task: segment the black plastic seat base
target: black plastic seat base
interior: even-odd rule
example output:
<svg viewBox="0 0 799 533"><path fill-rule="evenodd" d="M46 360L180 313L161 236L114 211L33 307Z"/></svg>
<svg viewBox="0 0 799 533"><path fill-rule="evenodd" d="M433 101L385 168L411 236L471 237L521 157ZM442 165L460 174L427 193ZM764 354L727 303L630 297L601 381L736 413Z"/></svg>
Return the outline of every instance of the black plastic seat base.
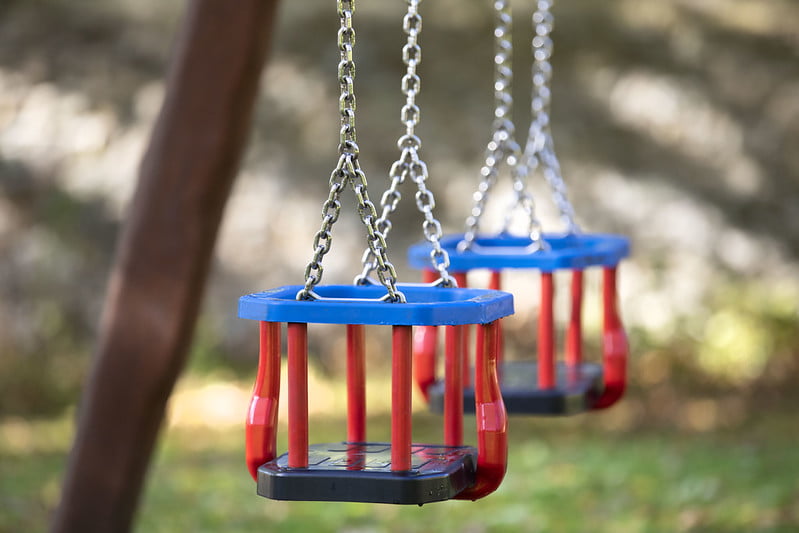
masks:
<svg viewBox="0 0 799 533"><path fill-rule="evenodd" d="M310 445L308 468L289 468L287 453L259 467L257 485L258 494L267 498L279 500L359 502L398 504L423 504L450 499L474 484L477 459L477 449L465 445L459 447L418 444L412 445L412 458L411 471L391 472L391 443L341 443Z"/></svg>
<svg viewBox="0 0 799 533"><path fill-rule="evenodd" d="M552 415L552 416L576 414L591 410L604 389L602 366L592 363L583 363L576 367L571 367L562 362L556 363L556 387L544 390L538 388L538 369L536 361L512 361L503 363L500 368L500 387L506 409L509 414ZM444 413L444 380L438 380L428 389L430 410L436 413ZM464 412L474 413L475 408L473 387L466 387L464 391Z"/></svg>

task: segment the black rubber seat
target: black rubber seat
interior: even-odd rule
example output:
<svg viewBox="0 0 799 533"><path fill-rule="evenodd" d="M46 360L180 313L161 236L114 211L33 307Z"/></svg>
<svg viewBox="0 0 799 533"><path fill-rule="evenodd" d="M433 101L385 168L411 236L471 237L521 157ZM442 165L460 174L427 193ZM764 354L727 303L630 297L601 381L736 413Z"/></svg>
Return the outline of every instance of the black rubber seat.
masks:
<svg viewBox="0 0 799 533"><path fill-rule="evenodd" d="M287 453L259 467L257 477L257 491L259 495L276 500L349 501L396 504L422 504L450 499L474 484L478 450L469 446L449 446L413 444L411 471L391 472L391 443L352 443L310 444L307 468L288 468Z"/></svg>

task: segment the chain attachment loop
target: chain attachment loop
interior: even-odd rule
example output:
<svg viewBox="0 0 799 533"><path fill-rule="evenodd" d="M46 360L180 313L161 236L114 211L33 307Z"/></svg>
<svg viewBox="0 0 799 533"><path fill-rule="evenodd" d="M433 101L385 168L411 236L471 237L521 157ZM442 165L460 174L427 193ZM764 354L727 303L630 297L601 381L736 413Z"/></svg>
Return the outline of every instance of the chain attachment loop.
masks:
<svg viewBox="0 0 799 533"><path fill-rule="evenodd" d="M428 169L418 152L421 147L421 141L415 132L421 113L415 99L421 88L421 81L416 69L421 60L421 49L418 40L422 25L422 18L418 11L421 0L407 0L407 12L403 19L403 29L408 39L402 50L403 61L406 66L406 72L401 81L401 90L407 100L401 110L400 118L406 132L398 138L397 145L401 153L399 157L392 165L389 172L390 185L381 198L381 214L376 223L378 228L383 230L386 237L391 229L390 216L396 209L401 198L399 188L408 178L418 186L415 197L417 209L424 215L423 230L424 237L433 246L430 255L431 264L439 275L439 285L447 287L454 287L458 285L448 271L450 263L448 253L441 247L440 240L443 235L441 224L433 215L435 200L432 191L427 188ZM369 276L375 269L380 277L380 268L373 250L367 249L362 257L363 271L354 281L358 284L366 284L371 282Z"/></svg>
<svg viewBox="0 0 799 533"><path fill-rule="evenodd" d="M339 104L340 120L339 159L329 179L329 195L322 208L323 217L320 229L313 239L314 254L306 268L304 286L296 295L297 300L315 300L320 298L313 289L321 282L324 270L321 261L329 251L332 243L332 226L338 220L341 209L340 196L347 186L351 187L357 199L357 211L367 231L367 249L374 259L378 280L387 289L386 302L405 302L405 297L397 288L397 276L395 268L388 259L384 233L390 226L378 224L377 212L368 195L366 177L360 166L359 157L359 148L356 141L355 116L356 102L354 90L355 66L353 55L355 40L355 31L352 24L355 0L338 0L337 9L340 25L337 35L340 58L337 71L340 90Z"/></svg>
<svg viewBox="0 0 799 533"><path fill-rule="evenodd" d="M485 165L481 170L482 181L474 197L474 205L466 223L466 234L458 249L465 250L471 247L476 237L489 192L496 182L499 163L504 161L512 166L514 200L507 212L502 229L503 233L508 233L514 210L521 209L529 220L528 233L535 249L546 249L547 245L543 238L541 223L536 217L534 197L527 189L526 179L540 168L552 192L552 198L569 233L575 234L581 231L575 217L575 211L568 197L568 191L562 176L560 164L555 151L550 118L552 66L550 62L553 50L552 31L555 23L551 10L554 0L537 0L535 12L532 17L534 33L531 43L533 55L531 103L532 118L523 153L518 153L516 144L509 138L513 136L510 89L512 80L511 59L512 50L510 29L511 17L509 3L503 0L497 0L494 5L496 13L495 46L495 112L494 133L486 151Z"/></svg>
<svg viewBox="0 0 799 533"><path fill-rule="evenodd" d="M486 148L483 166L480 171L481 180L473 197L473 206L466 222L464 238L458 245L458 251L470 250L475 241L490 193L497 181L501 166L505 162L511 169L515 196L514 203L508 211L502 231L507 233L513 212L520 207L529 220L528 233L532 242L532 250L544 249L547 244L543 241L541 224L536 214L534 197L527 190L526 179L529 173L522 151L515 139L515 126L512 119L513 98L511 93L513 76L512 65L513 48L511 35L512 15L509 0L496 0L493 5L495 10L494 49L494 118L491 138Z"/></svg>
<svg viewBox="0 0 799 533"><path fill-rule="evenodd" d="M575 218L575 211L568 197L568 191L562 176L560 164L554 148L550 118L552 66L550 62L553 51L553 41L550 36L554 26L554 17L551 12L553 0L538 0L532 18L534 29L534 36L532 40L533 63L532 70L532 86L531 109L533 118L531 122L524 154L526 164L531 172L540 165L544 177L548 183L552 192L552 198L569 233L574 234L580 233L580 228Z"/></svg>

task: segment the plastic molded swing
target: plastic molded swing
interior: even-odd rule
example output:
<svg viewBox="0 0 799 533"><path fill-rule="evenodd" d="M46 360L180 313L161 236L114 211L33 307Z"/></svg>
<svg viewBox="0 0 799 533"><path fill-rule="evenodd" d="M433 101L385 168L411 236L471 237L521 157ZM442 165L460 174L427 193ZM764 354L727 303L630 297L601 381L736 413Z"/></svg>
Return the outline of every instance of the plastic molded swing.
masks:
<svg viewBox="0 0 799 533"><path fill-rule="evenodd" d="M460 286L467 287L466 272L477 269L492 270L490 289L501 289L501 271L508 269L526 269L540 272L541 294L538 324L538 361L507 361L500 365L501 390L508 413L551 415L567 415L611 406L623 395L626 384L627 340L617 309L616 280L617 264L630 253L627 238L615 235L597 235L573 234L543 236L550 249L530 253L530 239L505 235L476 239L473 251L459 251L457 247L463 235L447 236L441 242L449 254L452 270ZM582 310L584 269L592 267L602 267L602 302L603 308L602 365L583 360ZM435 377L437 343L437 330L432 328L420 328L415 338L416 380L434 411L442 411L444 384ZM565 353L562 362L555 358L554 276L557 271L571 272L571 308L566 332ZM426 244L412 246L409 253L411 265L425 269L430 248ZM464 405L468 407L474 394L473 389L467 385L464 389ZM433 273L426 269L424 274L428 279Z"/></svg>
<svg viewBox="0 0 799 533"><path fill-rule="evenodd" d="M260 353L258 373L246 423L246 461L261 496L282 500L347 501L420 505L454 498L476 500L494 491L503 479L507 464L507 416L498 385L498 320L514 312L511 294L479 289L456 289L447 271L449 261L440 244L441 225L433 216L434 196L426 186L427 168L417 153L422 141L414 134L420 111L414 100L421 84L415 69L422 55L417 39L421 26L417 0L408 0L403 25L407 38L402 57L407 69L401 85L406 98L401 114L405 132L399 139L400 157L390 168L391 185L382 197L380 217L368 195L366 177L359 164L359 148L355 140L354 47L355 33L352 24L354 0L338 0L340 113L339 160L329 179L329 194L322 207L323 221L313 240L314 254L306 268L304 285L288 286L240 298L239 317L260 321ZM309 445L307 350L307 324L346 324L348 413L345 442ZM413 370L412 327L447 327L443 444L412 444L411 406ZM434 250L429 261L440 277L434 284L398 286L396 271L388 259L386 236L391 227L388 217L401 199L397 187L408 177L417 185L416 202L425 219L422 231ZM367 442L365 409L365 325L392 326L391 442ZM322 260L331 247L332 228L341 211L340 195L349 185L353 190L367 235L362 271L354 286L322 286ZM474 397L478 447L463 446L463 329L476 324L483 340L476 354ZM288 453L277 458L276 437L280 382L281 324L287 323L288 409ZM381 285L368 278L374 271Z"/></svg>
<svg viewBox="0 0 799 533"><path fill-rule="evenodd" d="M623 395L626 382L627 340L617 309L616 278L618 263L629 254L628 240L621 236L583 233L577 225L554 148L549 119L552 41L550 35L554 24L551 1L537 1L532 19L534 24L531 104L532 120L523 152L515 139L515 127L512 121L512 71L511 8L508 0L496 0L493 4L495 13L494 98L494 120L491 140L487 145L485 161L464 234L441 238L441 246L448 253L451 271L461 287L467 286L466 274L475 269L486 269L492 272L490 288L501 289L501 272L508 269L526 269L539 274L541 287L537 339L538 361L507 362L499 368L502 392L509 413L549 415L571 414L610 406ZM603 270L603 306L602 363L598 364L583 360L582 306L583 296L583 270L597 266ZM435 377L437 340L436 328L420 328L415 339L416 380L434 410L440 410L444 387ZM489 194L495 183L502 163L510 166L515 196L513 205L506 211L504 228L494 236L480 235L479 227ZM527 178L539 167L551 188L554 200L567 227L566 235L545 234L536 215L534 198L527 190ZM571 306L565 340L565 356L561 362L555 359L554 277L557 272L571 272ZM409 260L414 267L428 269L429 244L411 247ZM529 225L524 236L512 236L509 229L515 209L523 209ZM474 391L468 386L464 389L468 406ZM426 269L424 279L432 279L433 275Z"/></svg>
<svg viewBox="0 0 799 533"><path fill-rule="evenodd" d="M318 286L315 293L322 298L312 301L295 299L302 286L288 286L240 298L239 317L260 321L260 355L257 377L246 423L246 461L261 496L281 500L348 501L420 505L449 499L478 499L496 490L505 474L507 456L506 415L499 389L496 363L498 319L512 313L512 296L506 293L476 289L446 289L428 286L401 286L408 302L395 304L378 300L386 292L382 286ZM348 398L347 441L308 446L307 323L346 324L348 341L347 358L347 380ZM448 347L445 403L445 445L412 444L411 396L412 388L412 326L443 326L447 327ZM392 421L391 442L367 442L365 412L364 325L390 325L392 329ZM477 354L474 395L477 418L478 448L463 445L462 347L461 331L466 324L477 324L485 341ZM277 413L280 384L281 323L287 323L288 391L288 454L276 456Z"/></svg>

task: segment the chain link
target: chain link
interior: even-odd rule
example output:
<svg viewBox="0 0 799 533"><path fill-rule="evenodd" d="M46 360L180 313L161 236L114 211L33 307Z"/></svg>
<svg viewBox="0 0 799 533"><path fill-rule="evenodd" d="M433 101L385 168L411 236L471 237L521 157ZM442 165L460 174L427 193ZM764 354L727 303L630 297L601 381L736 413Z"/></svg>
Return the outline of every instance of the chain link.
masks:
<svg viewBox="0 0 799 533"><path fill-rule="evenodd" d="M512 54L513 50L511 33L512 15L509 0L496 0L493 5L495 10L494 101L494 116L492 137L487 146L483 167L480 172L481 180L473 197L474 202L470 215L466 221L465 236L458 246L461 251L469 249L476 238L489 195L496 182L502 162L510 166L514 185L515 201L506 218L503 231L507 231L515 207L521 207L527 216L529 223L528 233L535 249L543 247L541 224L536 215L534 198L527 190L526 180L529 170L520 148L515 139L515 128L512 118Z"/></svg>
<svg viewBox="0 0 799 533"><path fill-rule="evenodd" d="M338 0L337 9L340 20L340 27L338 31L338 46L340 53L340 61L338 65L338 78L340 89L339 108L341 121L338 163L331 174L329 195L322 208L323 217L320 230L316 234L313 241L314 253L306 268L304 287L296 295L297 300L312 300L318 298L313 289L320 283L324 270L321 262L330 249L332 240L332 226L338 220L341 208L340 195L348 185L353 189L358 203L357 211L367 231L367 246L375 262L375 267L379 280L387 288L389 301L405 301L404 295L396 289L397 275L394 266L388 261L385 237L377 225L377 212L368 195L366 177L360 166L358 145L356 141L355 118L356 100L354 90L355 66L353 59L353 50L355 42L355 31L352 24L355 0Z"/></svg>
<svg viewBox="0 0 799 533"><path fill-rule="evenodd" d="M398 139L397 143L400 153L399 159L394 162L389 170L390 185L381 198L381 215L376 224L378 229L386 236L391 230L390 216L396 209L401 198L399 188L408 178L418 186L415 198L417 209L424 215L423 230L424 237L432 246L430 257L432 266L440 274L439 284L446 286L456 286L456 282L449 274L447 270L450 264L448 253L441 247L440 240L443 234L441 224L433 215L435 201L433 193L427 188L426 183L429 176L427 166L418 154L422 143L415 131L421 115L416 99L421 89L421 81L416 71L418 65L421 61L421 48L417 40L422 28L422 18L418 11L421 0L407 0L407 12L403 19L403 29L407 37L406 43L402 50L402 58L407 70L401 81L401 89L406 99L400 113L400 118L405 128L405 133ZM362 257L363 269L361 275L356 279L356 283L368 283L368 275L378 267L373 250L367 249Z"/></svg>
<svg viewBox="0 0 799 533"><path fill-rule="evenodd" d="M533 86L531 103L532 119L524 154L526 166L532 171L540 164L542 172L552 191L553 200L558 208L564 223L570 233L579 233L580 229L575 219L575 213L568 196L567 188L563 179L559 161L555 151L550 122L551 90L552 67L550 61L553 50L553 42L550 36L554 26L554 17L550 11L554 2L553 0L538 0L532 19L534 30L532 45L533 56L532 79Z"/></svg>

